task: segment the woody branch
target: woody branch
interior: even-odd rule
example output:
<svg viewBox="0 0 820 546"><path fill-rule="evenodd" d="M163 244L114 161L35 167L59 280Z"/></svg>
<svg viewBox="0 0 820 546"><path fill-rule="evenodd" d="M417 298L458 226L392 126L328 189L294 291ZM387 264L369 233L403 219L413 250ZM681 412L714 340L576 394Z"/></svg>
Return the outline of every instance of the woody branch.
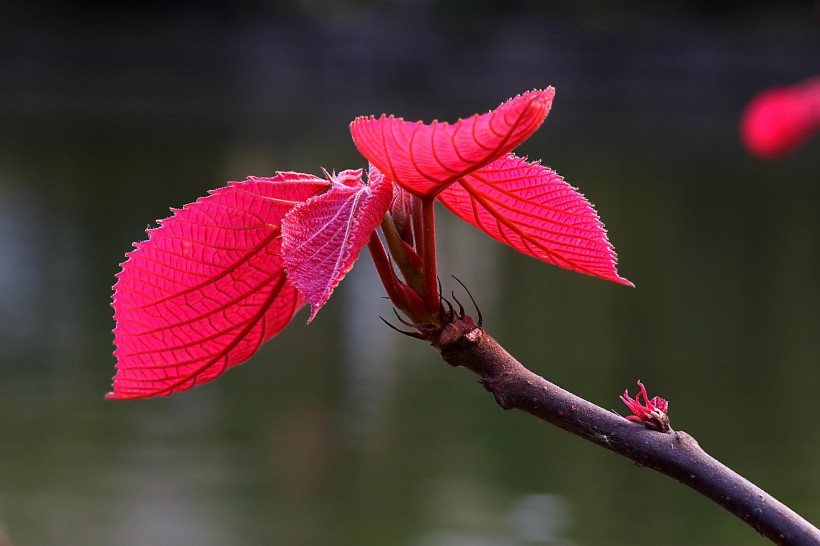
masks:
<svg viewBox="0 0 820 546"><path fill-rule="evenodd" d="M681 431L659 432L647 429L558 387L524 367L468 316L452 315L444 326L428 338L446 361L454 367L464 367L479 375L482 383L503 409L519 409L627 458L640 465L670 476L719 504L776 544L792 546L820 546L820 531L799 515L770 495L706 453L691 435Z"/></svg>

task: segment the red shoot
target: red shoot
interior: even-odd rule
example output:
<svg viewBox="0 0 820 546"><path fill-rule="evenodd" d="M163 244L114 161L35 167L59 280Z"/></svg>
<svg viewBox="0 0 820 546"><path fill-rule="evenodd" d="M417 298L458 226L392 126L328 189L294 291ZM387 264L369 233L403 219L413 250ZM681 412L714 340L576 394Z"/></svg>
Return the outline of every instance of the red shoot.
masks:
<svg viewBox="0 0 820 546"><path fill-rule="evenodd" d="M626 417L626 419L638 421L642 423L648 428L663 432L669 431L668 402L664 399L656 396L650 400L644 386L640 380L636 382L640 389L634 400L630 397L627 389L620 398L627 406L633 414ZM639 402L641 397L643 397L644 403Z"/></svg>
<svg viewBox="0 0 820 546"><path fill-rule="evenodd" d="M453 123L410 123L394 117L359 118L351 124L352 135L361 152L372 162L365 185L361 170L348 170L324 179L297 173L279 173L276 177L234 182L176 211L131 252L118 275L114 298L117 371L109 398L138 398L172 394L206 382L248 359L266 341L282 330L306 301L311 305L310 323L367 245L390 300L415 324L435 328L447 319L438 292L434 208L436 198L458 216L520 252L558 266L631 286L630 282L616 273L616 255L592 204L550 169L508 153L541 126L552 104L553 88L517 95L493 111ZM645 410L665 415L656 397ZM646 412L629 417L647 422ZM376 232L381 225L384 239Z"/></svg>
<svg viewBox="0 0 820 546"><path fill-rule="evenodd" d="M368 186L361 182L362 171L344 171L337 176L331 176L332 186L328 192L312 197L289 212L283 223L282 252L289 280L305 297L312 307L309 323L328 299L337 285L352 267L362 249L368 242L372 233L379 225L391 202L393 194L392 186L376 169L371 169Z"/></svg>
<svg viewBox="0 0 820 546"><path fill-rule="evenodd" d="M279 173L275 178L250 178L244 182L234 182L183 208L149 232L149 240L136 244L119 274L114 296L117 371L109 398L139 398L176 393L214 379L229 368L245 361L267 340L283 329L303 303L303 298L287 280L280 251L282 217L295 205L327 188L329 181L298 173Z"/></svg>
<svg viewBox="0 0 820 546"><path fill-rule="evenodd" d="M435 121L431 124L413 123L392 116L370 117L359 117L350 124L351 133L359 151L392 181L419 197L432 197L462 176L504 155L529 137L541 125L549 111L555 91L550 87L542 91L530 91L505 102L495 110L483 115L475 115L452 124Z"/></svg>
<svg viewBox="0 0 820 546"><path fill-rule="evenodd" d="M780 157L794 150L810 138L820 127L820 78L816 78L790 87L782 87L766 90L755 97L748 106L743 116L741 127L741 137L749 152L760 158L769 159Z"/></svg>

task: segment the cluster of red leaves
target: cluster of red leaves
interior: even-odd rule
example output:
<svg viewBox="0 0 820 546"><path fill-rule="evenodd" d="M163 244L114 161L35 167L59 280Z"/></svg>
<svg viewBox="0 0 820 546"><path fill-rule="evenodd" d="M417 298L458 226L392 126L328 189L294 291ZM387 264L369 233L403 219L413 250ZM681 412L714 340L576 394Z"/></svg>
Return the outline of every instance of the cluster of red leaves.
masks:
<svg viewBox="0 0 820 546"><path fill-rule="evenodd" d="M766 90L755 97L749 104L743 116L741 124L741 137L747 149L756 156L765 159L771 159L783 156L801 145L820 129L820 78L816 78L788 87L779 87Z"/></svg>
<svg viewBox="0 0 820 546"><path fill-rule="evenodd" d="M590 203L551 169L509 153L539 127L549 112L555 90L549 88L521 94L488 113L452 123L413 123L389 116L358 118L351 125L352 136L361 153L371 162L367 183L362 182L362 170L344 171L321 178L302 173L279 173L273 178L252 178L223 187L173 213L129 253L119 274L114 296L117 371L109 398L126 399L172 394L216 378L226 370L248 359L262 344L283 329L305 302L312 306L311 321L372 238L386 214L397 224L411 220L413 200L438 200L458 216L520 252L567 269L631 286L616 270L616 256L600 220Z"/></svg>

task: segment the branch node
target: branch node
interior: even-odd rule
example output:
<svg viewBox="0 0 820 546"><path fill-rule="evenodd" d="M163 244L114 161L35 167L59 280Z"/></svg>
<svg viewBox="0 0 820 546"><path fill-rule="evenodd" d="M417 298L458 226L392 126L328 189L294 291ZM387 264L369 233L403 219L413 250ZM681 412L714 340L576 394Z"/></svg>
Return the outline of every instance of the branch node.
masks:
<svg viewBox="0 0 820 546"><path fill-rule="evenodd" d="M467 341L474 344L477 344L481 337L482 331L480 327L476 327L470 331L464 336Z"/></svg>

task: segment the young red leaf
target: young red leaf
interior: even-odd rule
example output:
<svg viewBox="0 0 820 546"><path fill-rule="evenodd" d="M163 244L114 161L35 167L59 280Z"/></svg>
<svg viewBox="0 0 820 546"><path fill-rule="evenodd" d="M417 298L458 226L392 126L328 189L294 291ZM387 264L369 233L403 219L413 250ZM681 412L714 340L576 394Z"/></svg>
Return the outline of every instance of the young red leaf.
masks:
<svg viewBox="0 0 820 546"><path fill-rule="evenodd" d="M412 225L413 203L414 196L397 185L393 184L393 194L391 203L389 209L389 213L396 227L397 231L404 241L412 241Z"/></svg>
<svg viewBox="0 0 820 546"><path fill-rule="evenodd" d="M554 94L554 88L530 91L507 101L491 112L461 120L452 124L435 121L428 125L421 122L412 123L392 116L360 117L353 121L350 126L353 139L360 152L388 178L419 197L433 196L462 176L504 155L525 140L541 125L549 111Z"/></svg>
<svg viewBox="0 0 820 546"><path fill-rule="evenodd" d="M371 168L369 175L369 186L361 182L362 170L344 171L337 176L330 177L333 183L329 192L311 198L297 206L286 215L282 226L283 235L282 252L290 281L305 297L312 309L309 323L329 298L334 289L351 268L373 232L379 225L392 200L392 186L381 173Z"/></svg>
<svg viewBox="0 0 820 546"><path fill-rule="evenodd" d="M671 430L669 424L668 409L669 405L666 399L656 396L649 400L646 389L642 382L638 380L639 391L634 399L629 396L628 390L625 390L623 395L619 398L628 406L633 415L626 416L625 419L639 422L648 428L662 432L668 432ZM643 403L639 400L643 396Z"/></svg>
<svg viewBox="0 0 820 546"><path fill-rule="evenodd" d="M286 278L281 255L280 225L285 213L297 204L327 188L329 181L298 173L279 173L275 178L251 178L243 182L233 182L186 206L151 230L147 241L136 244L119 274L114 296L117 371L109 398L121 399L168 395L214 379L228 369L246 360L267 340L284 328L303 303L303 299Z"/></svg>
<svg viewBox="0 0 820 546"><path fill-rule="evenodd" d="M437 198L459 217L476 226L491 236L523 253L560 267L631 286L631 282L619 276L616 270L617 257L606 235L606 231L592 205L560 176L537 162L531 163L511 154L465 176L442 192Z"/></svg>

